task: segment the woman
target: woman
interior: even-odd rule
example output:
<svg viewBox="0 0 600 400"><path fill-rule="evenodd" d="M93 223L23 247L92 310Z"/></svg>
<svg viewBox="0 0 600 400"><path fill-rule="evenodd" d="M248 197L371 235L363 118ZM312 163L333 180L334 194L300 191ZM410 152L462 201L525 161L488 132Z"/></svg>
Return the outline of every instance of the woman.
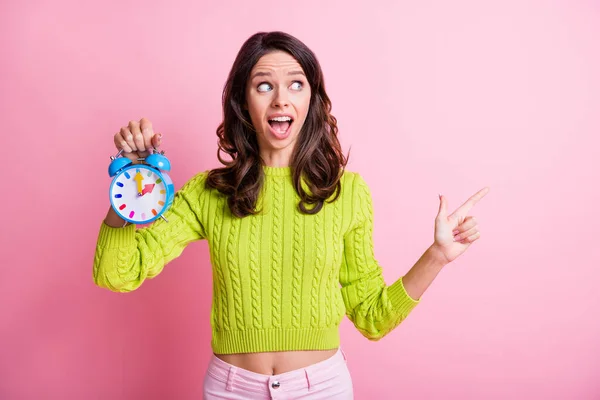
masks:
<svg viewBox="0 0 600 400"><path fill-rule="evenodd" d="M339 347L338 324L346 314L365 337L378 341L406 318L442 267L463 253L479 236L477 224L466 212L488 191L486 187L448 217L444 198L440 195L440 208L435 227L435 241L406 275L387 287L372 250L373 210L368 186L359 174L345 171L347 160L338 143L336 120L330 113L331 104L325 90L321 68L314 54L300 40L281 32L253 34L243 45L233 65L223 92L224 120L217 130L219 145L218 157L224 167L197 174L178 191L166 218L140 230L124 222L111 208L100 228L93 273L97 285L118 292L134 291L147 278L155 277L169 261L179 256L189 242L207 238L213 270L212 337L211 345L214 353L204 379L204 398L251 399L273 398L352 399L352 385L344 354ZM147 119L132 121L114 136L116 147L133 160L147 156L149 148L160 146L161 139ZM232 158L224 161L221 150Z"/></svg>

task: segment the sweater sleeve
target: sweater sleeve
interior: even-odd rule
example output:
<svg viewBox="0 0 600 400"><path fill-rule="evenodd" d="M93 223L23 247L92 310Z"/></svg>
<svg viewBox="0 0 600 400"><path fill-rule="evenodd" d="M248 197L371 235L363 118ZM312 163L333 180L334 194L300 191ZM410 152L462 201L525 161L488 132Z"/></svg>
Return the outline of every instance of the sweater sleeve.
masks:
<svg viewBox="0 0 600 400"><path fill-rule="evenodd" d="M201 221L202 202L206 172L198 174L187 182L175 195L171 207L163 214L168 222L160 218L144 228L137 229L135 225L128 225L122 228L113 228L102 222L97 242L93 266L93 278L96 285L116 292L128 292L134 290L140 286L146 278L152 278L159 274L167 263L179 256L187 245L191 242L206 238L204 227Z"/></svg>
<svg viewBox="0 0 600 400"><path fill-rule="evenodd" d="M402 276L390 286L385 285L381 267L374 256L373 231L373 211L370 191L366 183L359 174L353 174L352 179L347 183L351 185L352 196L353 222L344 237L344 251L340 275L341 290L346 309L346 314L363 336L371 340L377 341L390 332L403 321L419 302L408 295L403 285Z"/></svg>

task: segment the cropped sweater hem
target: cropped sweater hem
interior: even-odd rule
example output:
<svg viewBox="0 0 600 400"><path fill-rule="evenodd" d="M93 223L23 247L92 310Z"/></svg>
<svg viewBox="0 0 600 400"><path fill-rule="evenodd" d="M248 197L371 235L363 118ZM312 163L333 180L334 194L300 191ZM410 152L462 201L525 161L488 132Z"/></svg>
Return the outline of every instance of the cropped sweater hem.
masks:
<svg viewBox="0 0 600 400"><path fill-rule="evenodd" d="M303 350L325 350L337 348L340 342L338 325L327 328L286 328L259 329L226 331L219 331L213 332L213 337L211 344L214 353L219 354L246 353Z"/></svg>

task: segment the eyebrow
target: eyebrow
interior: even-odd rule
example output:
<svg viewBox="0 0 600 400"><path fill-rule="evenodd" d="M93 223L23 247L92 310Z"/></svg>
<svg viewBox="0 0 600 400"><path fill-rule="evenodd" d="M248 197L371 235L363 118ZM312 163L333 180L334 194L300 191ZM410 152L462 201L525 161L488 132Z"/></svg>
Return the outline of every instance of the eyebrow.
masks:
<svg viewBox="0 0 600 400"><path fill-rule="evenodd" d="M259 76L271 76L271 73L269 72L259 72L261 71L254 73L251 78L251 80ZM300 70L294 70L296 71L292 71L288 72L288 76L293 75L301 75L305 76L304 72Z"/></svg>

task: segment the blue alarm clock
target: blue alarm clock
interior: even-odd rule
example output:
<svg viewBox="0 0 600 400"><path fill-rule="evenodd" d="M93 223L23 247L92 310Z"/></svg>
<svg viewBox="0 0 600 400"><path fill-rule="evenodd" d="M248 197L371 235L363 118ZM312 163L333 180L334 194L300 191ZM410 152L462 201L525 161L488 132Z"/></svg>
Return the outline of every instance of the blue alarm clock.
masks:
<svg viewBox="0 0 600 400"><path fill-rule="evenodd" d="M135 164L129 159L121 156L122 150L114 156L111 156L111 162L108 169L109 176L113 177L109 191L111 206L121 218L132 224L147 224L161 217L166 220L163 214L171 205L174 197L174 186L168 172L171 168L170 162L163 152L154 152L144 159L137 159L143 163Z"/></svg>

